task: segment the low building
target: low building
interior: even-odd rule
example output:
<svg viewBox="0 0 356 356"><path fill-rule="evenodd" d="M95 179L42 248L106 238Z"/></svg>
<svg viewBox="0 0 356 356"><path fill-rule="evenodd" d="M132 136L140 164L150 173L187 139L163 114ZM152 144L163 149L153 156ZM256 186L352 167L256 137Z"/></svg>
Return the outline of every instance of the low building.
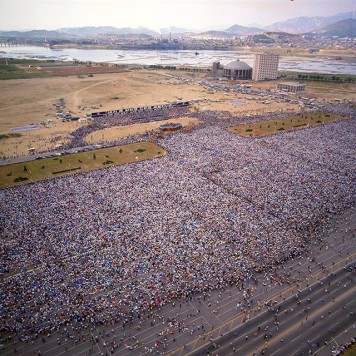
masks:
<svg viewBox="0 0 356 356"><path fill-rule="evenodd" d="M297 93L305 90L305 85L298 82L284 82L282 83L278 83L277 85L277 89L280 90L284 90L290 92Z"/></svg>
<svg viewBox="0 0 356 356"><path fill-rule="evenodd" d="M217 77L221 78L223 75L223 68L220 63L221 62L213 62L213 65L211 74L213 77Z"/></svg>

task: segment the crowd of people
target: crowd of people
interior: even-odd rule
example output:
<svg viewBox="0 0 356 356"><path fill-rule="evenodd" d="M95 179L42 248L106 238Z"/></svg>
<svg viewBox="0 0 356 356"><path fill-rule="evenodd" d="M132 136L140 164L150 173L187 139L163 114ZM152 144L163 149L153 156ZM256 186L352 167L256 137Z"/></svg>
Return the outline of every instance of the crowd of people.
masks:
<svg viewBox="0 0 356 356"><path fill-rule="evenodd" d="M87 145L85 138L93 132L106 128L116 126L121 126L165 120L182 116L190 111L187 107L177 107L168 109L166 108L141 111L134 111L121 114L110 115L101 117L95 118L93 124L87 126L83 126L71 133L71 141L66 146L66 148L73 148Z"/></svg>
<svg viewBox="0 0 356 356"><path fill-rule="evenodd" d="M68 323L95 324L104 322L125 323L167 303L173 303L179 298L241 282L272 265L302 253L308 241L318 237L318 228L331 216L355 204L355 143L354 118L307 130L256 139L244 138L227 131L225 127L243 120L230 116L225 120L217 120L221 112L207 111L191 114L203 121L198 128L189 133L175 133L162 138L157 142L170 152L162 158L74 175L6 189L0 191L1 267L2 289L0 295L1 331L18 335L24 339L30 336L40 336ZM340 106L340 113L351 116L352 112L345 106Z"/></svg>
<svg viewBox="0 0 356 356"><path fill-rule="evenodd" d="M334 349L333 347L332 355L334 356L338 356L341 355L346 352L352 348L356 341L356 338L353 337L350 342L347 342L346 344L339 346L341 345L337 345Z"/></svg>

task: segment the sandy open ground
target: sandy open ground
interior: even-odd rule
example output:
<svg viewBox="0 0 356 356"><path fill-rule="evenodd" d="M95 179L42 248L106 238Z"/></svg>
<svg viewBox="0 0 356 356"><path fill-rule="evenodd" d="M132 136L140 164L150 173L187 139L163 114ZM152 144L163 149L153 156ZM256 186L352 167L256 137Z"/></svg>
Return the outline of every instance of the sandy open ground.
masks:
<svg viewBox="0 0 356 356"><path fill-rule="evenodd" d="M107 128L100 130L94 132L87 136L85 141L89 144L94 144L102 142L107 142L116 140L139 134L143 134L148 131L157 130L161 124L162 126L162 121L155 121L157 122L152 122L122 126L118 126ZM184 126L193 125L199 122L197 119L184 117L186 118L170 119L164 122L165 124L172 123L180 123Z"/></svg>
<svg viewBox="0 0 356 356"><path fill-rule="evenodd" d="M301 107L297 104L287 104L283 102L271 101L270 100L268 104L263 102L263 100L257 100L257 98L252 98L251 95L245 95L239 94L239 96L233 94L229 94L216 100L209 97L207 98L211 99L206 102L201 102L194 104L192 110L202 111L209 110L227 111L233 114L242 116L258 114L264 113L281 112L289 110L297 110ZM241 105L234 102L236 100L242 103ZM222 113L221 117L223 120L224 116Z"/></svg>
<svg viewBox="0 0 356 356"><path fill-rule="evenodd" d="M1 98L0 107L0 132L9 131L12 127L24 125L53 117L56 112L55 105L60 98L64 98L66 106L64 110L81 117L90 112L160 104L180 100L190 100L200 98L204 93L204 89L197 85L172 85L168 80L173 76L160 72L138 70L129 72L97 75L93 77L78 78L74 76L70 77L56 77L19 80L0 81ZM88 107L83 110L77 106ZM91 107L95 105L96 109Z"/></svg>
<svg viewBox="0 0 356 356"><path fill-rule="evenodd" d="M262 102L261 98L257 98L242 94L215 92L206 89L192 81L182 83L174 78L181 77L206 79L205 74L195 74L161 71L134 70L125 72L95 75L91 77L77 78L76 76L7 80L0 81L1 98L0 103L0 133L9 133L11 128L51 119L55 121L48 126L29 132L24 132L22 137L0 140L0 157L10 157L28 154L28 148L35 148L38 152L53 148L61 142L67 142L69 133L77 129L82 124L62 122L56 118L56 105L61 97L65 99L65 110L69 112L74 116L82 117L91 112L169 103L179 100L185 100L204 99L191 107L192 111L216 110L227 111L243 116L257 113L280 112L288 110L299 111L299 105L271 101L267 104ZM304 96L329 100L340 92L328 90L330 85L336 85L340 91L342 98L354 99L355 84L334 84L320 83L308 84ZM132 126L125 129L116 129L116 133L124 136L142 133L145 126ZM261 83L248 82L254 87L276 88L277 81ZM157 124L149 124L146 129L150 130ZM243 105L233 104L239 100Z"/></svg>
<svg viewBox="0 0 356 356"><path fill-rule="evenodd" d="M334 99L341 100L349 100L356 101L356 83L333 82L311 81L301 81L306 87L305 91L300 94L302 97L313 98L320 102L325 100L326 101L333 101ZM275 89L278 83L292 81L290 80L279 80L277 81L256 82L252 83L254 88L269 89Z"/></svg>
<svg viewBox="0 0 356 356"><path fill-rule="evenodd" d="M41 126L39 129L31 131L21 132L22 137L5 139L0 141L0 156L12 157L13 156L24 156L29 154L29 149L34 147L37 152L44 151L58 147L58 145L69 142L68 134L74 131L80 127L86 125L78 122L62 122L58 120L55 122L47 125L47 127Z"/></svg>

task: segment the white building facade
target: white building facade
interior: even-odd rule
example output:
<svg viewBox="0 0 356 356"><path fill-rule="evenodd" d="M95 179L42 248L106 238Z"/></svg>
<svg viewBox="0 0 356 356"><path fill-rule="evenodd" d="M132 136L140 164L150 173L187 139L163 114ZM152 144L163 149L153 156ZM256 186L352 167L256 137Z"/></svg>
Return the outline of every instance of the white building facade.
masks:
<svg viewBox="0 0 356 356"><path fill-rule="evenodd" d="M270 53L258 53L260 54L255 54L254 58L254 62L252 78L255 81L268 80L272 80L277 79L278 73L279 55Z"/></svg>

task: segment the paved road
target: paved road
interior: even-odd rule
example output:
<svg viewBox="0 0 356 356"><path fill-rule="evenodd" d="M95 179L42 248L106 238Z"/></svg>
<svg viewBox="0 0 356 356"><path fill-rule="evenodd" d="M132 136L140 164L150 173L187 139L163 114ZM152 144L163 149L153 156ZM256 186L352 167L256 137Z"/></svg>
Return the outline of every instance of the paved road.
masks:
<svg viewBox="0 0 356 356"><path fill-rule="evenodd" d="M265 312L222 337L211 341L208 346L198 351L191 353L191 355L203 355L208 352L214 355L247 355L260 354L280 356L289 355L310 355L309 350L314 351L321 347L325 341L329 342L336 333L355 324L356 320L356 285L354 280L355 276L346 269L342 269L334 275L325 278L311 287L305 289L286 300L271 307Z"/></svg>
<svg viewBox="0 0 356 356"><path fill-rule="evenodd" d="M37 153L36 155L22 156L14 158L4 159L6 160L0 160L0 166L4 165L8 165L10 164L27 162L32 161L36 159L41 159L48 158L56 156L82 152L85 150L89 151L99 149L97 148L110 147L113 145L107 144L102 144L100 145L91 145L80 147L65 149L59 149L54 151L50 151L41 153Z"/></svg>

